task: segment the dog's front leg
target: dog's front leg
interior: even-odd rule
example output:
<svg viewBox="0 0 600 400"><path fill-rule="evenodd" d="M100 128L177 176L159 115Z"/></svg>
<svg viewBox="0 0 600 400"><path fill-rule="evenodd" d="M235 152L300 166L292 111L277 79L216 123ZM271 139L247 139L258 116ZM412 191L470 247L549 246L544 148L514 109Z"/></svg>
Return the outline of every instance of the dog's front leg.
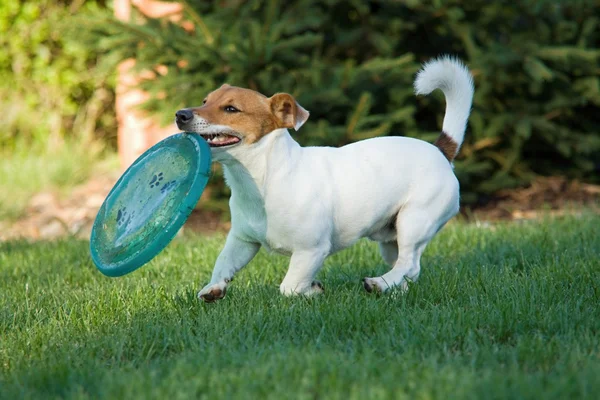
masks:
<svg viewBox="0 0 600 400"><path fill-rule="evenodd" d="M294 251L291 257L290 263L287 274L280 286L281 293L287 296L300 294L309 295L317 294L323 292L323 288L320 282L313 280L329 253L328 249L320 248L306 250Z"/></svg>
<svg viewBox="0 0 600 400"><path fill-rule="evenodd" d="M211 302L221 299L225 296L227 287L236 272L248 264L254 257L260 248L260 244L243 240L238 237L232 230L228 236L224 247L217 259L210 283L203 288L198 294L198 298L207 302Z"/></svg>

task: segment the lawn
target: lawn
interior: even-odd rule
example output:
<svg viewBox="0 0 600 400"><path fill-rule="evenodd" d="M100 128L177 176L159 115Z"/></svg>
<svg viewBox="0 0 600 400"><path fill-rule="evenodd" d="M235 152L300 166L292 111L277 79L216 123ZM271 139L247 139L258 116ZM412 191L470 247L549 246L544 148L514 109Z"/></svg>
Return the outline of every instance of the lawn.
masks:
<svg viewBox="0 0 600 400"><path fill-rule="evenodd" d="M84 182L92 175L101 175L106 172L118 170L118 162L116 154L105 148L98 142L70 141L50 151L38 142L28 143L22 139L14 149L6 150L0 147L0 222L14 220L24 215L29 201L32 196L42 191L53 191L62 194L68 193L75 186Z"/></svg>
<svg viewBox="0 0 600 400"><path fill-rule="evenodd" d="M208 278L224 237L186 237L178 239L150 264L122 278L106 278L91 265L86 242L73 240L52 243L0 242L0 398L158 398L162 399L219 398L448 399L476 398L495 399L553 399L596 398L600 389L600 216L586 216L481 226L453 223L442 231L429 246L423 258L421 279L404 295L397 292L380 296L364 292L360 279L386 270L373 243L363 242L329 259L319 276L327 292L318 298L282 298L277 287L285 272L287 258L262 253L237 276L223 302L202 305L194 294Z"/></svg>

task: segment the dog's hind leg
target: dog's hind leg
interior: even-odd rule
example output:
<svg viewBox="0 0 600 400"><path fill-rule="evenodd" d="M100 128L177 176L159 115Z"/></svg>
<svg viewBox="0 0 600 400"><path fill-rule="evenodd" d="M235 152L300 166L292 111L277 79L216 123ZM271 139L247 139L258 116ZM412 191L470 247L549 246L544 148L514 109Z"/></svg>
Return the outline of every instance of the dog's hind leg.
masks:
<svg viewBox="0 0 600 400"><path fill-rule="evenodd" d="M365 289L370 292L375 291L382 292L399 285L405 291L408 287L407 280L415 281L418 277L420 272L420 258L427 244L448 219L452 215L435 218L418 207L403 210L398 216L396 224L397 232L397 257L391 270L382 276L373 278L365 278L363 282ZM383 243L379 245L383 256L387 263L392 260L394 254L389 243Z"/></svg>

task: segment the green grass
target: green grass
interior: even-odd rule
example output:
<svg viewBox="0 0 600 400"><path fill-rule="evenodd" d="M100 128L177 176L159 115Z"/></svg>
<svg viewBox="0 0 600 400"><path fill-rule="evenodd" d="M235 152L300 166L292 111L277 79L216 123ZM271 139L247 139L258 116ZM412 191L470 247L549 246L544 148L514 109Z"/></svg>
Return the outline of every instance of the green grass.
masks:
<svg viewBox="0 0 600 400"><path fill-rule="evenodd" d="M75 186L84 182L94 173L100 173L118 168L115 154L105 151L99 143L88 143L74 141L56 146L52 151L38 144L29 145L20 142L16 149L9 151L0 151L0 220L13 220L23 215L30 198L37 193L44 190L52 190L61 193L67 192Z"/></svg>
<svg viewBox="0 0 600 400"><path fill-rule="evenodd" d="M329 259L319 275L327 293L317 298L282 298L277 287L285 272L287 258L262 253L236 277L224 301L208 305L196 301L195 292L208 278L214 261L223 242L223 237L178 239L149 265L123 278L105 278L90 263L86 242L70 240L54 243L11 242L0 244L0 398L149 398L166 399L213 398L454 399L471 398L500 399L555 399L596 398L600 390L600 216L589 216L479 227L454 223L437 236L424 254L422 276L407 294L369 295L361 288L360 279L386 270L374 245L365 241Z"/></svg>

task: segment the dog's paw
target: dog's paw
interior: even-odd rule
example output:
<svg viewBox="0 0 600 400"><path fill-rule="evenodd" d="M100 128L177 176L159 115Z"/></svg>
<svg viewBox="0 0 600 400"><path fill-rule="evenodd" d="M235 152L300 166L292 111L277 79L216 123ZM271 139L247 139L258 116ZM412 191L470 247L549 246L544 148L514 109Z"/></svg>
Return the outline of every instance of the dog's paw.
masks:
<svg viewBox="0 0 600 400"><path fill-rule="evenodd" d="M311 287L308 292L309 292L308 295L322 294L325 291L323 286L321 282L319 281L314 281L311 283Z"/></svg>
<svg viewBox="0 0 600 400"><path fill-rule="evenodd" d="M399 285L391 285L382 278L378 277L376 278L364 278L362 282L364 287L367 292L372 293L384 293L393 288L400 288L402 293L406 292L408 290L408 286L407 281L403 279Z"/></svg>
<svg viewBox="0 0 600 400"><path fill-rule="evenodd" d="M383 293L389 289L389 285L381 278L380 277L376 278L363 278L363 285L366 291L370 293Z"/></svg>
<svg viewBox="0 0 600 400"><path fill-rule="evenodd" d="M225 297L227 289L228 282L229 281L225 280L215 284L210 284L206 286L198 292L198 298L203 301L208 303L216 301L221 299Z"/></svg>
<svg viewBox="0 0 600 400"><path fill-rule="evenodd" d="M374 278L365 278L362 280L364 289L368 292L371 293L375 292L376 293L380 293L382 292L381 288Z"/></svg>
<svg viewBox="0 0 600 400"><path fill-rule="evenodd" d="M280 290L283 295L288 296L292 296L299 295L308 296L308 297L324 293L324 287L320 281L313 281L310 286L302 289L297 287L290 287L282 285L280 286Z"/></svg>

